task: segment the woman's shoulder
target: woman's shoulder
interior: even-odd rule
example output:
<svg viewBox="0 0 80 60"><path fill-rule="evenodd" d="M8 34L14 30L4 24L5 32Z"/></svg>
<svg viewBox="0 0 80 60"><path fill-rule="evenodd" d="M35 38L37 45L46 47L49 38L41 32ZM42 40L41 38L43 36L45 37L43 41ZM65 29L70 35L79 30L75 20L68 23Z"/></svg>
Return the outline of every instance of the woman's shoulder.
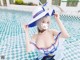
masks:
<svg viewBox="0 0 80 60"><path fill-rule="evenodd" d="M56 29L50 29L48 30L52 32L57 31Z"/></svg>
<svg viewBox="0 0 80 60"><path fill-rule="evenodd" d="M31 40L35 42L36 42L38 34L35 34L33 35Z"/></svg>
<svg viewBox="0 0 80 60"><path fill-rule="evenodd" d="M49 29L49 32L53 34L54 36L55 31L58 31L55 29Z"/></svg>

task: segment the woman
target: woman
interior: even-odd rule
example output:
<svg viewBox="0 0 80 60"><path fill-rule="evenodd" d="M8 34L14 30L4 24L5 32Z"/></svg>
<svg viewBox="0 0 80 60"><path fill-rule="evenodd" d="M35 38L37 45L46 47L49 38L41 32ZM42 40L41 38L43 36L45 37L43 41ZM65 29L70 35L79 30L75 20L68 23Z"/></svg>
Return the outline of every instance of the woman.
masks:
<svg viewBox="0 0 80 60"><path fill-rule="evenodd" d="M34 59L37 60L58 60L59 59L60 60L64 58L62 57L61 57L57 59L56 55L57 57L57 55L60 56L57 52L61 52L60 55L62 53L61 50L60 43L58 39L60 37L64 38L68 38L69 36L69 35L61 21L58 14L54 12L56 11L52 10L47 9L49 8L44 7L39 7L36 9L34 10L38 13L34 13L33 16L34 19L33 20L30 24L26 25L23 26L24 30L26 34L26 51L28 52L35 51L33 50L37 49L39 53L38 58ZM61 31L60 32L55 29L49 29L49 26L51 22L50 17L50 16L54 16L55 19ZM38 33L33 35L32 39L30 41L29 34L29 27L35 27L33 26L37 26L38 32Z"/></svg>

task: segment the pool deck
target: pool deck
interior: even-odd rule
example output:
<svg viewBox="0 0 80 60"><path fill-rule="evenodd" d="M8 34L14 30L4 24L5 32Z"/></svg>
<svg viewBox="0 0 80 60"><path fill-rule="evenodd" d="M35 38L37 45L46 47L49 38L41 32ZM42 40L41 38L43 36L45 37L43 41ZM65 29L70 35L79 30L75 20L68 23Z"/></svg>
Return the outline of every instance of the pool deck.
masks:
<svg viewBox="0 0 80 60"><path fill-rule="evenodd" d="M1 9L14 10L18 11L22 11L31 12L37 7L39 6L30 6L18 5L14 5L12 4L6 7L7 6L0 6L0 10ZM59 14L71 15L78 16L80 17L80 8L78 7L66 7L58 6L64 11ZM59 13L58 9L54 9L57 10ZM54 7L54 6L53 5L53 7Z"/></svg>

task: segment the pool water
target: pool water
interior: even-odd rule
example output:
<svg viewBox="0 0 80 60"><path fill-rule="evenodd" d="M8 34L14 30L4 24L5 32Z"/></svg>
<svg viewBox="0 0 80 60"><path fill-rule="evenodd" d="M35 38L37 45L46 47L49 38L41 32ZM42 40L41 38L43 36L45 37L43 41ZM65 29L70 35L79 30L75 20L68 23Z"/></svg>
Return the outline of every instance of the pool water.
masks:
<svg viewBox="0 0 80 60"><path fill-rule="evenodd" d="M25 33L21 26L22 26L22 23L28 23L31 19L31 12L14 11L12 10L0 10L0 60L2 59L7 60L28 60L26 59L30 60L34 60L34 58L36 58L38 54L38 52L34 51L36 52L32 52L27 54L26 52L26 48L25 45L26 47L25 38ZM65 15L61 15L60 18L66 28L70 35L70 38L67 38L64 42L64 48L65 46L64 54L65 58L64 56L64 60L80 60L80 17ZM59 30L59 28L54 18L52 17L51 16L52 21L52 25L51 23L50 28L55 28ZM35 33L37 32L36 27L28 29L30 30L29 33L30 33L30 37Z"/></svg>

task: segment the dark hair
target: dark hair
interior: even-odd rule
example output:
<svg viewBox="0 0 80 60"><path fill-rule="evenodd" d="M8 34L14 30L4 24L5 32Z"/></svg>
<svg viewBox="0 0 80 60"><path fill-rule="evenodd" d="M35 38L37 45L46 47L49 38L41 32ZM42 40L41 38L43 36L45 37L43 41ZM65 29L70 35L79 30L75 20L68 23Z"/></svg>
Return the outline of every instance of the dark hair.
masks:
<svg viewBox="0 0 80 60"><path fill-rule="evenodd" d="M45 31L45 29L41 30L37 27L38 31L38 33L42 32L41 33Z"/></svg>
<svg viewBox="0 0 80 60"><path fill-rule="evenodd" d="M37 28L39 34L40 30L37 26Z"/></svg>

